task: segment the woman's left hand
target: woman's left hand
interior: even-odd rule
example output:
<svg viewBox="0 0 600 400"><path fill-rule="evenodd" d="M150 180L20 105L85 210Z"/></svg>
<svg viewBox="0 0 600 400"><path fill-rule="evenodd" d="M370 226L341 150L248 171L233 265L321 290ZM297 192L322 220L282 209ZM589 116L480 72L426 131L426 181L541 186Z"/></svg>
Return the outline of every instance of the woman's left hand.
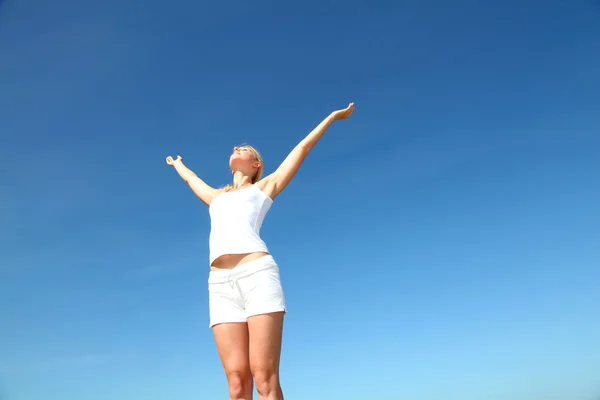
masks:
<svg viewBox="0 0 600 400"><path fill-rule="evenodd" d="M354 109L354 103L350 103L348 107L344 109L335 111L331 114L335 120L342 120L346 119L353 113Z"/></svg>

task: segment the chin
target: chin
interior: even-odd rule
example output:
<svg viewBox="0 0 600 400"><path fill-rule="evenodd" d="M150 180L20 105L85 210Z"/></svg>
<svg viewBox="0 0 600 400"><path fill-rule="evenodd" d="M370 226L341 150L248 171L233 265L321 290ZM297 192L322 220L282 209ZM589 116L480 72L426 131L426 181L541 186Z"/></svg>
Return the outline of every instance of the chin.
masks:
<svg viewBox="0 0 600 400"><path fill-rule="evenodd" d="M239 160L237 157L235 158L230 159L230 164L229 162L230 169L236 169L243 168L243 164L244 164L242 160Z"/></svg>

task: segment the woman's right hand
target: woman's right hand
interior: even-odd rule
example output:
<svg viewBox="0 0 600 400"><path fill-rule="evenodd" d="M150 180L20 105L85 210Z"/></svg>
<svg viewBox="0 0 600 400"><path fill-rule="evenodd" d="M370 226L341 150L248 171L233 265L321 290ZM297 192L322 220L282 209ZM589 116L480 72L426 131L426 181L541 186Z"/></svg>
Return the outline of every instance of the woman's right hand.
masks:
<svg viewBox="0 0 600 400"><path fill-rule="evenodd" d="M175 164L176 163L181 161L182 159L182 157L178 155L175 161L172 156L168 156L166 159L166 163L170 166L174 166Z"/></svg>

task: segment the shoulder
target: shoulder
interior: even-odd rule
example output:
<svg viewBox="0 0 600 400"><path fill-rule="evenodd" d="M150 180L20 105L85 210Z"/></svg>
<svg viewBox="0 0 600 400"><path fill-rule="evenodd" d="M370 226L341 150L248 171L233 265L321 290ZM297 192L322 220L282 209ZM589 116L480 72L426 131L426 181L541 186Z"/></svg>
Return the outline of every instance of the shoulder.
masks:
<svg viewBox="0 0 600 400"><path fill-rule="evenodd" d="M273 201L276 198L278 194L277 190L272 178L272 174L263 178L258 182L255 184L257 188L261 191L269 198Z"/></svg>
<svg viewBox="0 0 600 400"><path fill-rule="evenodd" d="M210 207L215 200L225 193L228 192L228 189L224 188L218 188L220 189L215 189L215 191L208 205Z"/></svg>

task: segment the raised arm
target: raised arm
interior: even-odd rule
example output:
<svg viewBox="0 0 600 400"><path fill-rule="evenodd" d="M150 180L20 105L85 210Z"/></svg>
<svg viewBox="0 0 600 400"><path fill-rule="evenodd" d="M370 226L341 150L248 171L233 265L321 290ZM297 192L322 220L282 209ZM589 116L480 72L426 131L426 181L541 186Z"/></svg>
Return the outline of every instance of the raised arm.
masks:
<svg viewBox="0 0 600 400"><path fill-rule="evenodd" d="M333 112L326 118L311 132L299 143L295 147L276 170L276 171L264 178L258 183L260 188L270 197L273 199L282 192L296 174L300 166L310 151L321 138L334 121L348 118L354 112L354 103L350 103L347 108Z"/></svg>
<svg viewBox="0 0 600 400"><path fill-rule="evenodd" d="M175 161L170 155L166 159L167 164L174 167L180 176L188 185L192 190L205 204L209 205L218 193L218 190L211 187L202 180L192 171L184 165L180 156L179 155Z"/></svg>

